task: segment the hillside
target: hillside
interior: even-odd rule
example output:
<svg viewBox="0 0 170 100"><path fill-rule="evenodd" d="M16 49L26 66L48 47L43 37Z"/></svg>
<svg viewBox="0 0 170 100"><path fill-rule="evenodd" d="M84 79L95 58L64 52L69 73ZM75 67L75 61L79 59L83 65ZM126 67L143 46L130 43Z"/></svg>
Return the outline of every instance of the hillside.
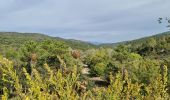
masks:
<svg viewBox="0 0 170 100"><path fill-rule="evenodd" d="M27 41L37 41L50 40L54 40L64 42L68 45L74 49L79 49L83 50L91 48L96 47L96 46L90 43L85 42L77 40L63 39L64 38L55 37L51 37L43 34L35 33L26 33L10 32L0 32L0 43L1 43L0 45L4 45L17 46L15 47L19 46Z"/></svg>
<svg viewBox="0 0 170 100"><path fill-rule="evenodd" d="M36 33L29 33L1 32L0 37L0 99L5 100L41 100L89 100L98 98L100 100L111 100L115 98L115 100L129 100L133 99L146 100L148 99L155 100L160 97L160 100L168 100L170 93L170 37L169 32L132 41L117 43L109 47L110 44L104 44L100 46L77 40L58 38ZM70 47L74 49L82 49L80 50L71 50Z"/></svg>
<svg viewBox="0 0 170 100"><path fill-rule="evenodd" d="M141 55L156 55L160 56L160 55L165 57L165 56L169 55L170 49L170 42L169 44L170 38L170 32L161 33L156 35L151 36L138 39L130 41L126 41L115 43L109 43L97 45L91 43L78 40L70 39L65 39L58 37L52 37L47 35L36 33L26 33L8 32L0 32L0 47L4 46L7 47L13 47L17 48L19 47L26 42L31 40L32 41L36 41L51 40L63 42L69 46L74 49L87 50L93 48L101 48L99 47L108 48L114 48L118 46L119 45L125 45L133 52L139 53ZM153 51L151 50L149 49L153 49Z"/></svg>
<svg viewBox="0 0 170 100"><path fill-rule="evenodd" d="M130 41L125 41L117 43L111 43L98 45L101 47L107 48L111 48L115 49L116 47L120 45L124 45L129 51L137 53L141 55L142 56L157 59L165 59L169 57L170 55L170 31L162 33L161 33L151 36L145 37L138 39Z"/></svg>
<svg viewBox="0 0 170 100"><path fill-rule="evenodd" d="M66 39L58 37L53 37L46 35L38 33L26 33L10 32L0 32L0 41L1 45L4 44L4 45L8 45L8 44L16 46L22 44L27 41L31 40L34 41L51 40L61 41L64 42L73 48L78 49L87 50L85 49L94 48L100 47L109 48L113 48L119 45L125 44L126 45L134 45L132 46L141 45L143 43L144 43L151 38L155 38L158 42L160 38L168 37L170 36L170 32L166 32L151 36L145 37L138 39L137 39L130 41L126 41L115 43L108 43L100 44L96 45L92 43L79 40L70 39Z"/></svg>
<svg viewBox="0 0 170 100"><path fill-rule="evenodd" d="M169 56L170 54L170 32L165 32L160 34L159 34L148 37L146 37L139 39L131 41L126 42L125 45L129 45L132 51L140 54L141 55L146 56L150 56L158 58L165 58Z"/></svg>
<svg viewBox="0 0 170 100"><path fill-rule="evenodd" d="M162 33L161 33L154 35L146 37L140 38L141 39L137 39L130 41L126 41L125 45L126 44L138 44L146 42L144 41L151 39L149 38L153 38L157 39L158 42L160 38L169 37L170 35L170 31Z"/></svg>
<svg viewBox="0 0 170 100"><path fill-rule="evenodd" d="M170 31L162 33L161 33L151 36L149 36L137 39L129 41L126 41L114 43L107 43L101 44L98 46L103 47L114 48L116 46L124 44L127 45L138 45L145 42L145 41L151 39L149 38L154 38L158 40L160 38L165 37L169 37L170 35Z"/></svg>

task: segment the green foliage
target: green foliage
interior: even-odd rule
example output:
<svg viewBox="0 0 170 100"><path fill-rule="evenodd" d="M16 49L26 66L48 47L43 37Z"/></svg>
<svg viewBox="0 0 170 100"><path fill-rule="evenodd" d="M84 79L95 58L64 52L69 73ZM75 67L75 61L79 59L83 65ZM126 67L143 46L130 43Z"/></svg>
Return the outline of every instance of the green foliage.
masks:
<svg viewBox="0 0 170 100"><path fill-rule="evenodd" d="M2 100L12 99L13 100L35 100L59 100L106 100L156 100L154 99L163 100L168 100L170 92L170 61L169 57L170 51L170 45L169 47L170 39L169 34L155 36L151 38L147 38L127 43L123 45L119 45L113 49L105 48L88 49L92 47L89 46L84 48L85 44L79 47L82 43L78 41L69 40L64 42L62 39L57 40L53 38L43 35L35 34L31 34L5 33L1 33L0 38L1 43L0 46L0 67L0 96ZM80 51L80 57L76 59L72 56L72 50L71 45L75 45L75 47L87 51ZM89 73L91 75L85 75L80 73L85 63L90 70ZM98 77L100 80L92 80L93 77ZM70 44L67 42L72 41ZM78 45L74 44L75 41ZM87 48L88 50L84 49Z"/></svg>
<svg viewBox="0 0 170 100"><path fill-rule="evenodd" d="M154 81L155 78L158 74L159 70L158 70L160 65L158 64L160 63L154 60L145 59L141 59L138 61L133 61L126 64L128 69L129 69L131 73L130 74L131 77L133 82L135 81L136 82L147 84L153 81Z"/></svg>
<svg viewBox="0 0 170 100"><path fill-rule="evenodd" d="M3 91L2 98L3 100L8 99L31 99L46 100L50 99L73 100L84 99L82 100L91 99L104 99L108 100L117 99L121 99L125 100L132 99L154 99L165 100L169 98L169 94L167 92L167 66L162 66L160 70L160 74L156 76L155 80L146 85L141 84L136 82L132 83L130 78L128 74L128 70L124 69L122 73L119 72L114 76L110 74L110 85L106 88L99 88L97 87L92 90L90 90L83 92L78 92L81 87L78 80L79 76L79 74L77 74L77 67L73 65L73 72L72 72L65 76L63 75L61 70L56 71L55 74L53 69L52 71L46 63L43 68L45 75L35 69L33 69L33 74L29 75L25 68L22 69L22 74L20 75L17 73L12 65L12 62L4 58L1 58L0 61L0 72L2 73L1 80L1 91Z"/></svg>
<svg viewBox="0 0 170 100"><path fill-rule="evenodd" d="M106 64L102 63L98 63L90 70L94 71L93 70L95 71L91 73L94 74L92 73L96 74L97 76L101 76L104 75L105 70L106 66Z"/></svg>
<svg viewBox="0 0 170 100"><path fill-rule="evenodd" d="M128 42L126 43L131 45L130 49L131 47L131 50L134 50L132 51L140 54L140 55L148 57L149 56L151 58L165 58L169 56L170 52L170 32L167 32L160 34L149 37L144 38Z"/></svg>
<svg viewBox="0 0 170 100"><path fill-rule="evenodd" d="M17 74L11 62L4 58L1 58L0 61L0 71L2 74L0 82L1 82L1 86L0 90L1 90L5 91L3 93L2 99L9 98L18 98L23 99L28 97L30 99L47 100L45 99L59 98L63 100L64 99L69 99L73 100L79 97L76 91L76 84L79 75L77 75L77 68L78 67L74 66L74 71L66 76L63 76L61 70L58 70L55 74L46 63L43 68L46 76L40 77L44 74L42 73L41 73L35 69L31 69L33 70L33 72L31 76L24 67L22 70L22 74L21 75Z"/></svg>
<svg viewBox="0 0 170 100"><path fill-rule="evenodd" d="M90 43L85 42L76 40L72 40L55 37L52 37L45 35L37 33L25 33L9 32L0 32L0 47L3 46L8 47L6 48L13 46L11 47L15 47L16 49L26 42L31 41L40 42L46 40L50 40L59 41L63 42L73 48L77 49L86 50L92 48L96 48L97 46Z"/></svg>
<svg viewBox="0 0 170 100"><path fill-rule="evenodd" d="M68 50L68 46L62 42L56 41L46 40L48 41L38 42L33 42L33 41L25 43L21 49L22 56L21 60L24 62L27 62L27 66L32 61L36 62L37 66L42 65L45 63L49 64L51 67L55 68L59 68L59 66L58 66L60 62L59 61L58 57L56 56L59 56L66 61L66 64L72 65L70 61L69 63L70 60L66 60L71 58L72 58L72 57L69 51ZM35 55L35 57L32 56Z"/></svg>
<svg viewBox="0 0 170 100"><path fill-rule="evenodd" d="M91 74L96 76L100 76L105 74L104 73L106 69L107 65L109 62L109 56L107 50L106 50L102 48L98 49L100 50L94 50L94 53L93 51L87 55L84 59L84 62L89 65L89 66L91 70Z"/></svg>

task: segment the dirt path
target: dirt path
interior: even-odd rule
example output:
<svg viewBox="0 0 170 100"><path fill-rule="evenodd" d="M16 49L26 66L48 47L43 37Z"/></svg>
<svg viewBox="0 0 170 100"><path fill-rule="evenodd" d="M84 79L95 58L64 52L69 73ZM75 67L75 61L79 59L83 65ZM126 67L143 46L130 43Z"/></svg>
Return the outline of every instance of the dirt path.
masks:
<svg viewBox="0 0 170 100"><path fill-rule="evenodd" d="M91 73L89 71L91 70L88 68L83 68L81 72L82 74L86 74L87 75Z"/></svg>
<svg viewBox="0 0 170 100"><path fill-rule="evenodd" d="M90 68L86 67L84 67L81 71L81 72L83 75L87 75L88 77L88 80L95 82L96 85L100 87L101 85L101 87L106 86L108 86L108 82L105 80L104 80L100 77L90 77L88 76L90 73Z"/></svg>
<svg viewBox="0 0 170 100"><path fill-rule="evenodd" d="M90 73L90 69L88 68L83 68L81 72L81 73L85 75L89 75ZM99 77L89 77L89 80L96 81L105 81Z"/></svg>
<svg viewBox="0 0 170 100"><path fill-rule="evenodd" d="M89 79L89 80L96 81L105 81L99 77L92 77L90 78Z"/></svg>

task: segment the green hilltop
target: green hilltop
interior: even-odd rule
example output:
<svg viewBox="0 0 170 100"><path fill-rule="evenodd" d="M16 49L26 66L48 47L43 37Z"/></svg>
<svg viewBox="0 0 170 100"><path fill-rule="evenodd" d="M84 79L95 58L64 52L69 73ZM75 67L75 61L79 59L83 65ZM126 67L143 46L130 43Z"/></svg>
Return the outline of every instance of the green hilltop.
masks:
<svg viewBox="0 0 170 100"><path fill-rule="evenodd" d="M60 41L65 43L71 47L75 49L79 49L84 50L91 48L96 47L95 45L90 43L78 40L69 39L65 39L57 37L53 37L46 35L38 33L26 33L10 32L0 32L0 43L1 43L0 45L18 46L19 46L24 43L31 40L32 41L38 41L49 40Z"/></svg>

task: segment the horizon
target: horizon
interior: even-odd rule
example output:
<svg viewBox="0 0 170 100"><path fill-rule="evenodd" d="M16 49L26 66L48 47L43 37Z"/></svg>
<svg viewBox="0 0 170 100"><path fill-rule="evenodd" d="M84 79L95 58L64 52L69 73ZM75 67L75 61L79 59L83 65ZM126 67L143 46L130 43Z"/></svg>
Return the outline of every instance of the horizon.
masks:
<svg viewBox="0 0 170 100"><path fill-rule="evenodd" d="M40 33L55 37L59 37L67 39L72 39L90 42L103 43L115 43L123 41L127 41L149 36L168 31L165 23L160 25L157 21L160 16L164 18L170 16L170 11L166 10L169 8L170 2L169 0L145 0L141 1L131 0L100 0L102 1L94 0L95 1L88 0L84 1L76 0L71 1L67 0L59 1L61 0L31 0L27 1L19 0L2 0L0 6L0 14L1 12L0 20L1 22L0 27L0 31L30 33Z"/></svg>
<svg viewBox="0 0 170 100"><path fill-rule="evenodd" d="M140 39L154 36L155 35L163 34L163 33L170 32L170 31L161 32L161 33L157 33L155 34L142 37L129 40L125 40L116 42L104 42L90 41L86 41L78 39L68 38L61 37L57 36L51 36L47 34L43 33L39 33L33 32L32 33L26 32L16 32L12 31L14 32L10 31L12 32L6 31L0 31L0 33L12 33L25 34L36 34L43 35L55 38L59 38L69 40L75 40L85 42L90 43L94 45L108 44L114 44L118 43L131 41Z"/></svg>

